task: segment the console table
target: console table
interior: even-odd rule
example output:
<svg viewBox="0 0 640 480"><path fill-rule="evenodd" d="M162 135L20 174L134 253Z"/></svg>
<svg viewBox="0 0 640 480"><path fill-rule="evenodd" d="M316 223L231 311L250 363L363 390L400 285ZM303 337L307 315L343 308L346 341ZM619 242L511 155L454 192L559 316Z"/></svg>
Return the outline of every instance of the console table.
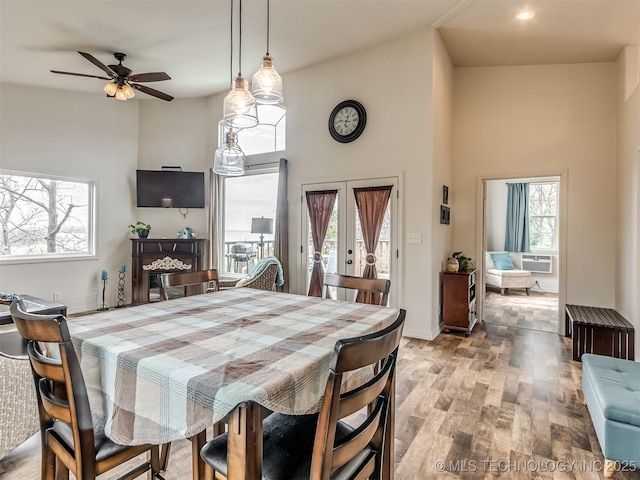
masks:
<svg viewBox="0 0 640 480"><path fill-rule="evenodd" d="M149 303L150 277L169 272L203 270L205 239L148 239L132 239L132 304ZM188 290L193 287L187 287L187 294L196 293Z"/></svg>

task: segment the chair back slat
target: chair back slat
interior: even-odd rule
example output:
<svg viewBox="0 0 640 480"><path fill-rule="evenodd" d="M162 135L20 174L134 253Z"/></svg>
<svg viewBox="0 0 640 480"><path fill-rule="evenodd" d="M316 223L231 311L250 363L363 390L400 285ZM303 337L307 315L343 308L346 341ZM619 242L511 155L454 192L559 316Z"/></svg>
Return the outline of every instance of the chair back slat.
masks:
<svg viewBox="0 0 640 480"><path fill-rule="evenodd" d="M353 290L377 293L380 293L380 305L385 306L388 304L388 300L391 283L389 279L366 278L330 273L326 273L323 282L323 298L327 298L327 294L329 287L343 288Z"/></svg>
<svg viewBox="0 0 640 480"><path fill-rule="evenodd" d="M54 395L49 385L49 381L45 378L41 378L39 382L39 391L44 409L51 417L69 424L72 424L72 415L69 403L58 396Z"/></svg>
<svg viewBox="0 0 640 480"><path fill-rule="evenodd" d="M65 382L65 374L61 361L46 356L41 353L39 344L30 340L27 345L27 351L31 361L31 366L39 376L58 382Z"/></svg>
<svg viewBox="0 0 640 480"><path fill-rule="evenodd" d="M388 417L396 364L398 346L401 338L406 313L402 308L393 324L379 331L365 336L339 340L334 348L329 375L319 416L314 443L311 468L311 480L329 480L334 472L342 466L357 458L360 463L360 471L354 478L368 478L381 470L383 440ZM366 408L365 417L355 429L345 437L336 441L337 424L340 419ZM343 392L343 380L348 373L363 368L371 368L372 376L365 384Z"/></svg>
<svg viewBox="0 0 640 480"><path fill-rule="evenodd" d="M349 436L347 440L335 446L333 450L331 466L332 471L336 470L353 459L369 445L377 431L381 422L382 415L386 413L387 403L385 399L381 399L377 403L372 413L368 415L365 421Z"/></svg>
<svg viewBox="0 0 640 480"><path fill-rule="evenodd" d="M203 270L187 272L167 273L160 275L161 284L165 300L169 299L167 288L172 287L197 285L201 285L201 291L198 293L202 293L205 291L219 291L219 277L217 269L209 269L207 270ZM209 287L211 283L214 287Z"/></svg>
<svg viewBox="0 0 640 480"><path fill-rule="evenodd" d="M372 378L363 385L355 389L342 393L339 405L338 418L344 418L360 410L363 406L373 404L374 402L383 391L385 387L392 369L394 366L396 353L394 353L393 362L390 358L385 364Z"/></svg>

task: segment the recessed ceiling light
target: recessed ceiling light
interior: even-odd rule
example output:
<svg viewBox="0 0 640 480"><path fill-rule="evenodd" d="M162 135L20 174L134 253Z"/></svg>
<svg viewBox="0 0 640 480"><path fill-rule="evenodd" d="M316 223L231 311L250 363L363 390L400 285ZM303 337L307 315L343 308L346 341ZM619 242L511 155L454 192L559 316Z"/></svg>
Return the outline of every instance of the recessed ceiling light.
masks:
<svg viewBox="0 0 640 480"><path fill-rule="evenodd" d="M533 12L526 10L524 10L516 14L516 19L525 21L533 18L535 14Z"/></svg>

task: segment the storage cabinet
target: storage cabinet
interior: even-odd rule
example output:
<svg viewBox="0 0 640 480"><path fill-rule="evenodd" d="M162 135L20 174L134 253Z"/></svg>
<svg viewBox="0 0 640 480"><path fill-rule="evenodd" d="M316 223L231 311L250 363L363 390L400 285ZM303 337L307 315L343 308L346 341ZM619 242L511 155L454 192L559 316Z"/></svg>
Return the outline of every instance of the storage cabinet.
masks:
<svg viewBox="0 0 640 480"><path fill-rule="evenodd" d="M463 331L468 336L471 332L476 322L476 270L464 272L441 272L442 318L444 331L456 330Z"/></svg>

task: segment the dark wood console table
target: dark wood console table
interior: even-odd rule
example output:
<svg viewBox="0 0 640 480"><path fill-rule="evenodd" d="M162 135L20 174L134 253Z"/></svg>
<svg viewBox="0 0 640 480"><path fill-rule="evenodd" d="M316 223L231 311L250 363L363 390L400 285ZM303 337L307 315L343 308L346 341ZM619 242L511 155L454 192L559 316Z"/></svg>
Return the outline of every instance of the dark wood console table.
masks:
<svg viewBox="0 0 640 480"><path fill-rule="evenodd" d="M205 239L145 239L132 239L132 304L149 303L150 275L154 275L168 272L202 270L203 266Z"/></svg>

